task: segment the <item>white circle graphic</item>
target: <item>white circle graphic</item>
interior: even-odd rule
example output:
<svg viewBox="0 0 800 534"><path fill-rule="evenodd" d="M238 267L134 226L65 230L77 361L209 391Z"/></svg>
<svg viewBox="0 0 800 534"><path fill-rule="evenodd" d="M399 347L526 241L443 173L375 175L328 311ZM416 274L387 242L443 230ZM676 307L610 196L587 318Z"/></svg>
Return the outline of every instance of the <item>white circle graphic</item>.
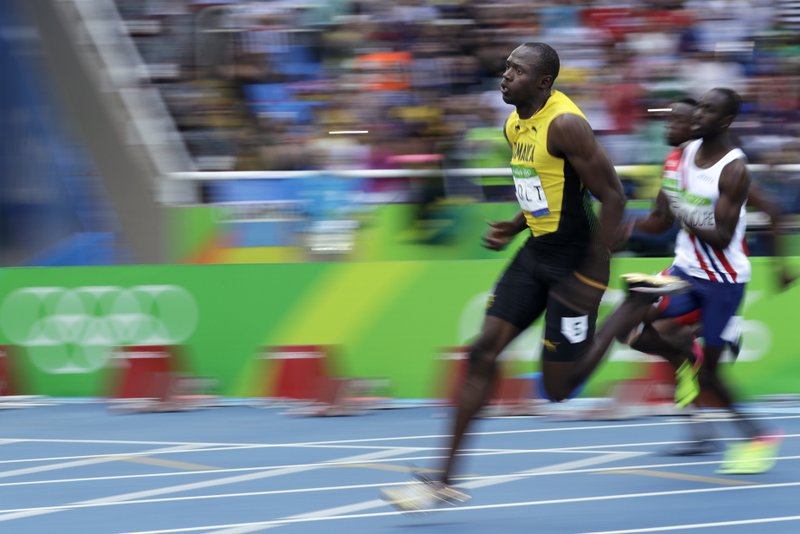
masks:
<svg viewBox="0 0 800 534"><path fill-rule="evenodd" d="M184 288L173 285L141 285L128 288L116 286L87 286L75 288L53 287L34 287L18 289L7 296L0 306L0 327L10 341L25 348L32 362L41 370L55 374L92 372L104 366L112 354L112 348L117 346L157 344L165 345L183 342L194 332L198 318L198 308L194 297Z"/></svg>

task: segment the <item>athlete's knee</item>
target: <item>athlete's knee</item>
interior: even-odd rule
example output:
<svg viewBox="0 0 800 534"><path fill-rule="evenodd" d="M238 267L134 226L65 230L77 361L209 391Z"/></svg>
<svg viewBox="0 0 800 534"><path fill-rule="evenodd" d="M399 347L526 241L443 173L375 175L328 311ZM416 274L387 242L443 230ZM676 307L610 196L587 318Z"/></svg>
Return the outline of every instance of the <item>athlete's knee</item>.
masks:
<svg viewBox="0 0 800 534"><path fill-rule="evenodd" d="M469 370L470 374L475 374L485 376L490 376L494 374L496 367L496 361L499 355L499 351L494 348L492 343L488 340L481 338L471 346L469 354Z"/></svg>

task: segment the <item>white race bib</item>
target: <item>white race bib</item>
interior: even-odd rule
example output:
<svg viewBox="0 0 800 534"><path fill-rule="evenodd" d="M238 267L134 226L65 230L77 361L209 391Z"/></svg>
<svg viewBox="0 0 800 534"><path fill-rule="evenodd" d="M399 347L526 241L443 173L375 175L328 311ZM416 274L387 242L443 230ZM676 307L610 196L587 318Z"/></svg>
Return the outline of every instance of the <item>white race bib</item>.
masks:
<svg viewBox="0 0 800 534"><path fill-rule="evenodd" d="M521 208L526 211L530 212L533 216L538 217L548 215L550 212L542 183L538 175L534 174L533 176L524 178L514 177L515 186L517 198Z"/></svg>
<svg viewBox="0 0 800 534"><path fill-rule="evenodd" d="M584 315L585 316L573 317L561 317L561 334L572 344L581 343L587 339L589 329L588 316Z"/></svg>
<svg viewBox="0 0 800 534"><path fill-rule="evenodd" d="M689 193L679 187L676 180L669 180L665 178L663 182L662 188L668 200L670 208L674 215L679 219L699 228L715 228L715 207L710 199Z"/></svg>
<svg viewBox="0 0 800 534"><path fill-rule="evenodd" d="M689 204L684 204L681 219L691 226L696 228L707 229L715 228L715 215L713 206L700 206Z"/></svg>

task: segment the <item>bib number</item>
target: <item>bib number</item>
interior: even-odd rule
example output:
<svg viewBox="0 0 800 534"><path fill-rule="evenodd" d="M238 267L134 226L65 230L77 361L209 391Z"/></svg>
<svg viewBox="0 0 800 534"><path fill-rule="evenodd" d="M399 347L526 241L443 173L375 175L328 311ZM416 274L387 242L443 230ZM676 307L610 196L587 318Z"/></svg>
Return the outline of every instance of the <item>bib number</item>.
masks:
<svg viewBox="0 0 800 534"><path fill-rule="evenodd" d="M587 339L589 330L588 315L576 317L561 317L561 334L572 344L581 343Z"/></svg>
<svg viewBox="0 0 800 534"><path fill-rule="evenodd" d="M533 216L538 217L550 214L550 212L544 190L539 176L535 176L523 178L514 177L515 186L517 198L521 208L526 211L530 212Z"/></svg>
<svg viewBox="0 0 800 534"><path fill-rule="evenodd" d="M704 207L684 206L683 220L692 226L698 228L715 228L715 215L712 207Z"/></svg>
<svg viewBox="0 0 800 534"><path fill-rule="evenodd" d="M671 211L678 219L686 222L695 227L702 228L711 228L715 227L715 220L714 207L710 200L690 194L672 185L665 179L662 186L662 189L667 197Z"/></svg>

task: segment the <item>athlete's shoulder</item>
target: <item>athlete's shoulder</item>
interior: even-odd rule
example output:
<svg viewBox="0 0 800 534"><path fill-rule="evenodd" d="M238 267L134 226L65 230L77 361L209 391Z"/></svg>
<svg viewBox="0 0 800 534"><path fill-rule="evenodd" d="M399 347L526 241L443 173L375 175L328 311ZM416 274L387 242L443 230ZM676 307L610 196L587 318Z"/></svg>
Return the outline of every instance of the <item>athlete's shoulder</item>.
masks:
<svg viewBox="0 0 800 534"><path fill-rule="evenodd" d="M748 170L748 162L742 151L741 158L734 154L731 154L728 161L723 161L723 171L729 175L739 176L747 180L751 180Z"/></svg>
<svg viewBox="0 0 800 534"><path fill-rule="evenodd" d="M733 147L719 160L716 165L720 166L729 172L740 172L746 169L748 161L744 151L738 147Z"/></svg>
<svg viewBox="0 0 800 534"><path fill-rule="evenodd" d="M739 147L735 147L730 151L731 157L742 162L747 163L748 159L746 153Z"/></svg>
<svg viewBox="0 0 800 534"><path fill-rule="evenodd" d="M693 158L695 154L702 144L702 139L695 139L683 143L677 150L680 150L681 161L684 161L688 158Z"/></svg>
<svg viewBox="0 0 800 534"><path fill-rule="evenodd" d="M581 117L586 121L586 117L580 108L571 98L561 91L554 89L548 102L548 104L552 104L553 114L553 118L565 114L573 114Z"/></svg>

